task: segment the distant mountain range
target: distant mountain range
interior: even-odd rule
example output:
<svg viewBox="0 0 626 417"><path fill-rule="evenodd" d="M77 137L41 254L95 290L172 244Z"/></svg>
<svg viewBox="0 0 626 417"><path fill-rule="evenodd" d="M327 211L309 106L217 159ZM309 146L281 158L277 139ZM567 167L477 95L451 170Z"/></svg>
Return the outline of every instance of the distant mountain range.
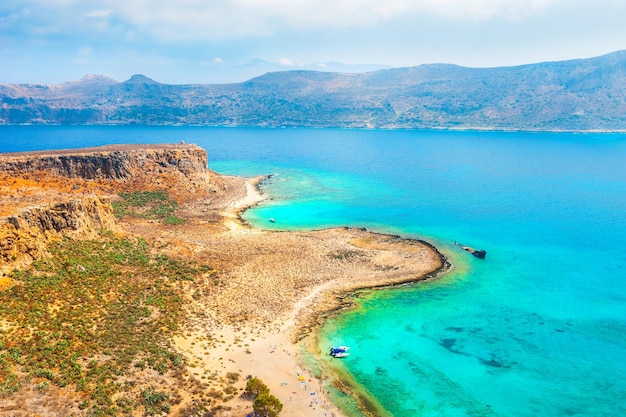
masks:
<svg viewBox="0 0 626 417"><path fill-rule="evenodd" d="M0 85L0 123L9 124L182 124L236 126L382 128L404 128L479 129L509 130L626 131L626 50L595 58L492 68L469 68L446 64L433 64L360 73L297 71L271 72L243 83L170 85L157 82L142 75L135 75L123 83L100 75L89 75L80 80L54 85L20 84Z"/></svg>
<svg viewBox="0 0 626 417"><path fill-rule="evenodd" d="M229 83L233 80L247 80L269 72L285 71L290 70L305 70L329 72L356 73L367 72L392 68L391 66L372 64L347 64L339 62L317 62L302 64L304 63L293 63L288 60L285 62L276 62L259 59L254 59L242 64L227 66L228 70L228 75L222 75L221 77L229 81L212 81L212 83ZM211 79L220 78L219 74L215 73L211 73ZM217 66L223 65L219 63Z"/></svg>

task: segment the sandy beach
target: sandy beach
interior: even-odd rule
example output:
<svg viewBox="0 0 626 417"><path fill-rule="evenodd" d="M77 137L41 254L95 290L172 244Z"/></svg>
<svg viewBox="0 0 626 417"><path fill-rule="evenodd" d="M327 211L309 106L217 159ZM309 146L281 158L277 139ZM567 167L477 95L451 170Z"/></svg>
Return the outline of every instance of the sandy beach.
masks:
<svg viewBox="0 0 626 417"><path fill-rule="evenodd" d="M193 375L201 379L218 370L223 374L236 373L243 378L237 383L240 390L245 386L245 376L259 377L283 404L282 416L344 416L327 397L322 385L303 365L300 359L298 342L319 327L323 315L343 306L346 293L359 289L384 286L427 279L446 269L448 264L433 247L423 242L351 228L338 228L307 232L271 232L252 228L240 219L242 212L263 200L257 186L261 178L246 179L238 192L232 194L236 198L219 211L223 220L202 230L187 224L184 233L161 238L177 240L175 248L183 248L195 257L219 265L224 283L210 300L194 304L185 332L175 337L175 346L194 364ZM228 409L218 415L229 416L245 415L252 410L250 401L238 398L227 401Z"/></svg>

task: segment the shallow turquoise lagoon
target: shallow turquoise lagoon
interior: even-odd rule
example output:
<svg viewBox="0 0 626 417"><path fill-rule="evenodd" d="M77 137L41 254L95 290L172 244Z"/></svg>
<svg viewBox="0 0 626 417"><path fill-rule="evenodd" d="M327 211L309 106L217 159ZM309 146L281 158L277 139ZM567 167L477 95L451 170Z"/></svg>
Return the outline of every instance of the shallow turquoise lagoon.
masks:
<svg viewBox="0 0 626 417"><path fill-rule="evenodd" d="M610 134L396 131L174 127L78 127L0 126L0 151L89 146L108 143L148 143L179 142L197 143L208 151L210 167L222 173L242 175L277 174L264 185L270 199L245 214L248 221L262 228L294 229L349 225L422 238L433 243L456 264L454 271L436 282L359 294L356 309L326 322L319 341L322 350L333 344L350 344L352 355L342 361L320 358L321 368L333 367L363 387L393 416L626 416L626 199L626 135ZM488 250L487 259L478 260L451 245L454 240Z"/></svg>

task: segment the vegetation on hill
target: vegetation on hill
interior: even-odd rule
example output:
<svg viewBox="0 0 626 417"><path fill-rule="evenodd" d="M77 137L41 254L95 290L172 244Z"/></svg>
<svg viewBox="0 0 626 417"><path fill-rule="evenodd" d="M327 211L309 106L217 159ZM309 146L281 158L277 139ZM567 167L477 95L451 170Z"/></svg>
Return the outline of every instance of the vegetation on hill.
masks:
<svg viewBox="0 0 626 417"><path fill-rule="evenodd" d="M90 416L131 414L139 409L148 414L159 414L180 400L175 390L168 391L167 385L159 383L159 375L181 376L185 360L170 347L168 336L178 328L183 311L182 289L185 282L193 280L212 269L154 254L146 240L119 237L104 231L98 239L86 240L64 239L50 247L51 256L37 261L28 269L14 271L10 276L14 284L0 294L0 396L15 393L25 383L46 391L52 386L68 388L77 392L79 408L90 410ZM150 386L136 385L142 374L151 382Z"/></svg>
<svg viewBox="0 0 626 417"><path fill-rule="evenodd" d="M157 219L166 224L174 225L184 223L186 220L176 216L175 212L178 208L178 203L174 200L170 199L166 191L135 191L133 192L123 192L119 194L122 200L113 202L112 204L116 217L121 218L125 216L138 217L150 219Z"/></svg>

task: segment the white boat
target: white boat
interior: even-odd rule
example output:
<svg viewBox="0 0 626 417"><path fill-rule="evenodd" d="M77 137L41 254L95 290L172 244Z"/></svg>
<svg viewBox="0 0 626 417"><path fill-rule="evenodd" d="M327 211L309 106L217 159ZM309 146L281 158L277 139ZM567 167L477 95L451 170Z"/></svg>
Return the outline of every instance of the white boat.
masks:
<svg viewBox="0 0 626 417"><path fill-rule="evenodd" d="M347 351L350 349L348 346L339 346L337 347L331 347L330 350L329 354L332 356L337 358L349 356L351 354Z"/></svg>

